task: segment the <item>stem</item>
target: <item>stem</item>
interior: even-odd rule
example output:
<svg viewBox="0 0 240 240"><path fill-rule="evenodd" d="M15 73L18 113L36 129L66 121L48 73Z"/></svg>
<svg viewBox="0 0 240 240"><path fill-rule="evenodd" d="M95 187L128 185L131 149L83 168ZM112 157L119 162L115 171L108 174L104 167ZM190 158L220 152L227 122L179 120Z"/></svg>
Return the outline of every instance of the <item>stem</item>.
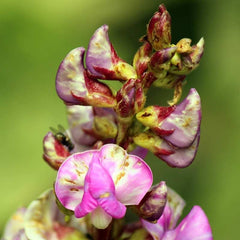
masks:
<svg viewBox="0 0 240 240"><path fill-rule="evenodd" d="M110 240L112 227L112 223L105 229L98 229L94 227L93 232L93 239L96 240Z"/></svg>

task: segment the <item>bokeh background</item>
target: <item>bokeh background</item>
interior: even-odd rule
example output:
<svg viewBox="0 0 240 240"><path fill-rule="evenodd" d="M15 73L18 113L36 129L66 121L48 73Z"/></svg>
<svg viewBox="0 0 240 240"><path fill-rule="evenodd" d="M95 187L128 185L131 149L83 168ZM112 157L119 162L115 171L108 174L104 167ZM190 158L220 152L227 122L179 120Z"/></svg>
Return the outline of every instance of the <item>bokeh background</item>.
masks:
<svg viewBox="0 0 240 240"><path fill-rule="evenodd" d="M194 44L204 35L206 43L205 52L199 68L187 78L188 82L184 90L184 97L191 87L195 87L201 95L203 113L200 144L197 156L192 165L185 169L172 169L149 153L147 161L152 166L156 182L163 180L183 196L187 203L185 214L196 204L201 205L209 217L215 239L221 240L238 239L239 234L240 212L239 202L240 196L239 178L240 162L239 138L240 98L239 58L240 26L240 2L233 0L180 0L157 1L153 0L123 0L119 1L103 0L61 0L55 1L43 0L39 1L29 0L1 0L0 5L0 119L0 235L9 216L19 207L28 204L47 188L51 187L57 173L50 169L42 159L42 139L51 126L55 126L60 123L67 128L64 103L58 98L55 89L55 76L59 63L71 49L80 46L87 47L88 42L95 29L105 23L110 26L109 36L120 57L130 62L139 45L138 38L145 33L146 24L161 2L165 3L172 17L172 36L174 44L183 37L192 38ZM165 104L166 99L171 98L172 92L167 90L152 89L148 102L158 104Z"/></svg>

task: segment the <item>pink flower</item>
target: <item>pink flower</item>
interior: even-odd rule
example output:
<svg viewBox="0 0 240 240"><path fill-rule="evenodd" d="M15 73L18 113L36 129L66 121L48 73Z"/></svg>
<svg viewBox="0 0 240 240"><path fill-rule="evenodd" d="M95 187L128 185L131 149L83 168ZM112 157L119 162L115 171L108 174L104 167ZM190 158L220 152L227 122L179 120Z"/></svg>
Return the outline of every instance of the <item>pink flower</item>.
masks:
<svg viewBox="0 0 240 240"><path fill-rule="evenodd" d="M139 134L134 137L134 142L139 146L147 148L169 165L173 167L180 167L178 168L186 167L192 163L197 152L200 135L201 111L201 104L200 97L196 90L191 88L188 95L178 106L163 107L155 106L150 106L144 109L136 115L136 118L144 125L149 128L149 130Z"/></svg>
<svg viewBox="0 0 240 240"><path fill-rule="evenodd" d="M162 215L159 219L155 224L142 219L142 224L145 229L150 233L154 240L213 240L211 229L207 217L202 209L198 206L194 206L190 212L180 223L176 228L176 224L180 216L185 205L185 203L181 197L176 193L172 190L168 188L168 201L165 207Z"/></svg>
<svg viewBox="0 0 240 240"><path fill-rule="evenodd" d="M80 218L90 213L92 224L96 227L102 229L106 228L113 218L120 218L124 217L126 210L125 205L138 205L151 186L152 182L152 173L148 165L139 157L132 155L128 155L126 151L117 145L112 144L108 144L97 150L91 150L71 155L61 166L58 172L55 187L56 195L63 206L67 209L74 211L76 217Z"/></svg>

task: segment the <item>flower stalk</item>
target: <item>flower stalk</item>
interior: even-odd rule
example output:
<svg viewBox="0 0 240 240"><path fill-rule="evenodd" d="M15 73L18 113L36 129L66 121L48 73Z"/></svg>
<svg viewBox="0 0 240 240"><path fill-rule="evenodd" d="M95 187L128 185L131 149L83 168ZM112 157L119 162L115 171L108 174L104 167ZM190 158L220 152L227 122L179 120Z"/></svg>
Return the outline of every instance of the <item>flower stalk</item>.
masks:
<svg viewBox="0 0 240 240"><path fill-rule="evenodd" d="M201 110L201 99L196 89L191 88L187 96L180 102L183 84L187 75L197 68L204 51L204 41L202 37L196 45L191 45L191 39L183 38L175 44L171 42L171 17L165 6L161 4L148 23L146 33L140 40L142 44L133 58L133 65L129 64L119 57L108 36L108 25L103 25L96 30L90 40L87 51L82 47L75 48L68 53L59 66L56 78L56 92L66 106L69 129L66 130L62 127L52 128L43 139L43 158L57 173L54 189L46 191L26 208L22 208L8 221L2 240L122 240L213 240L211 230L207 217L200 206L193 206L191 212L177 225L186 202L162 180L152 187L153 175L151 169L144 160L148 150L171 167L184 168L192 164L197 152L200 138ZM173 89L173 98L164 106L154 105L146 106L146 99L152 87ZM125 215L132 208L140 220L133 223L125 222ZM109 85L109 81L119 81L122 85L116 93Z"/></svg>

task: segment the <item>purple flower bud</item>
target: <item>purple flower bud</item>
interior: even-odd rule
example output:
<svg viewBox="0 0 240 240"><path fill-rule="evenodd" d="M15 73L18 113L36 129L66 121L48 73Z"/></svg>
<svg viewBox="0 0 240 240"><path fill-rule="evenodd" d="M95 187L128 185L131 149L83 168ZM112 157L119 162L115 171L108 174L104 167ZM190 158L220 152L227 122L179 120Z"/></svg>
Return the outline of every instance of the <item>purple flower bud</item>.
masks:
<svg viewBox="0 0 240 240"><path fill-rule="evenodd" d="M59 96L67 105L88 105L100 107L113 107L115 104L115 99L109 87L106 85L97 81L96 79L88 77L83 65L83 60L85 49L80 47L73 50L67 55L60 65L57 73L56 82L56 89Z"/></svg>
<svg viewBox="0 0 240 240"><path fill-rule="evenodd" d="M147 28L147 34L148 40L156 51L157 51L170 46L171 40L171 18L169 14L164 5L165 4L161 4L159 7L158 13L157 11L150 20L148 25Z"/></svg>
<svg viewBox="0 0 240 240"><path fill-rule="evenodd" d="M108 25L103 25L95 31L89 43L86 58L86 63L88 70L89 75L95 77L95 78L117 80L127 80L131 78L136 78L136 73L133 67L125 62L119 58L110 41L108 35Z"/></svg>
<svg viewBox="0 0 240 240"><path fill-rule="evenodd" d="M152 222L156 222L161 216L163 212L165 205L167 201L167 187L165 183L166 182L160 182L160 183L152 187L144 197L140 203L136 208L138 213L140 217L141 218L147 221Z"/></svg>

